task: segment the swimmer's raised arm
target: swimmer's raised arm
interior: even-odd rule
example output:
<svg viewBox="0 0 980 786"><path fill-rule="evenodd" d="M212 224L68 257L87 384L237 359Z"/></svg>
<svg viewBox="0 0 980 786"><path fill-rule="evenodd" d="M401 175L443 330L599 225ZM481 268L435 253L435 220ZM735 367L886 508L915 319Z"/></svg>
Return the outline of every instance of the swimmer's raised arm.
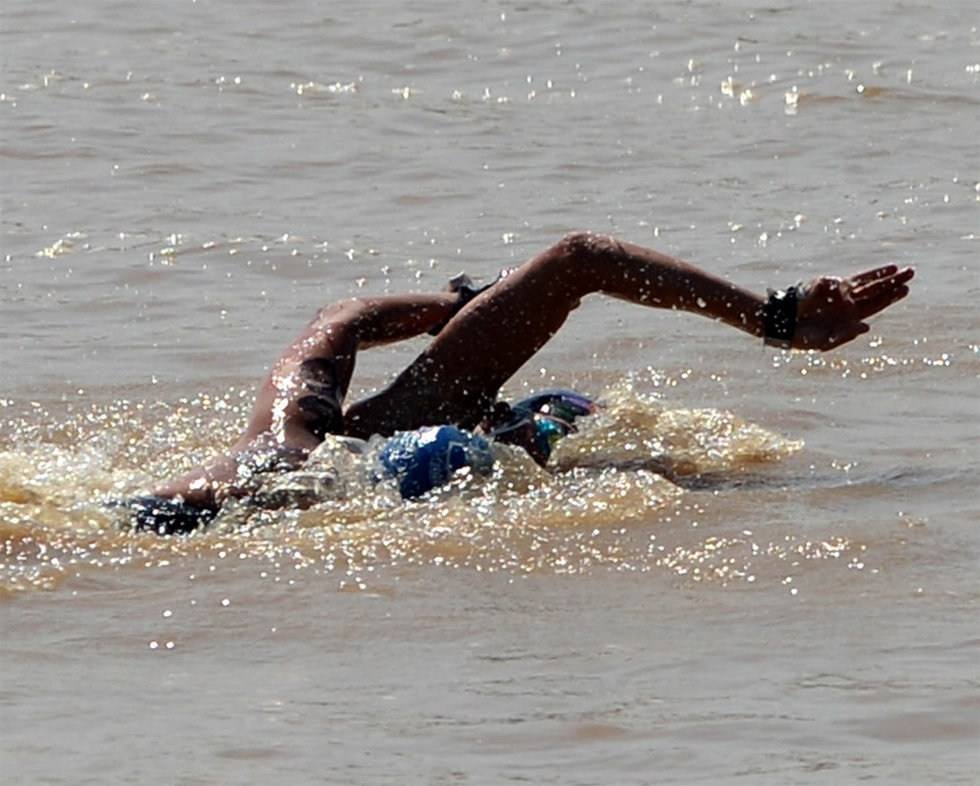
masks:
<svg viewBox="0 0 980 786"><path fill-rule="evenodd" d="M715 319L772 343L802 349L832 349L868 330L864 320L905 296L914 271L887 265L846 279L819 278L785 298L760 296L693 265L645 247L588 232L574 232L503 277L472 300L453 317L430 346L384 390L349 407L345 415L346 433L358 436L412 429L424 425L451 423L471 428L490 410L501 386L551 338L586 294L599 293L647 306L683 310Z"/></svg>
<svg viewBox="0 0 980 786"><path fill-rule="evenodd" d="M686 262L643 247L601 236L586 235L579 243L595 247L608 262L598 273L599 291L645 305L684 310L718 320L774 344L799 349L829 350L839 346L868 331L865 320L906 296L915 270L891 265L876 268L845 278L819 277L806 284L773 293L766 299Z"/></svg>

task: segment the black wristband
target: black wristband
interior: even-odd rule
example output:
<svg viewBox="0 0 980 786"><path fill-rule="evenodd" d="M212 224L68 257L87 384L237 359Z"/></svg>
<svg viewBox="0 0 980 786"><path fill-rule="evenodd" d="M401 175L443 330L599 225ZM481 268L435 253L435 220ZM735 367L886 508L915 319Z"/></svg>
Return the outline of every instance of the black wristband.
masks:
<svg viewBox="0 0 980 786"><path fill-rule="evenodd" d="M763 310L763 336L765 345L780 347L786 349L791 348L795 332L797 317L798 291L794 285L784 290L768 290L768 299Z"/></svg>

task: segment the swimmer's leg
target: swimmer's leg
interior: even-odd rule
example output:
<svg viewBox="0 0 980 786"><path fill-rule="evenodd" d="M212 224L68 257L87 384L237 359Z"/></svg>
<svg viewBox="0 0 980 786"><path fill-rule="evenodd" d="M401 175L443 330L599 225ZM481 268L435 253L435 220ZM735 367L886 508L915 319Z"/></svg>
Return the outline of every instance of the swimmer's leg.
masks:
<svg viewBox="0 0 980 786"><path fill-rule="evenodd" d="M348 433L357 436L405 430L427 424L454 423L471 428L485 415L503 384L554 335L585 295L598 292L647 306L693 311L718 319L754 335L762 336L762 298L675 258L609 237L582 232L574 233L504 277L475 298L452 319L424 352L382 392L350 406L345 416Z"/></svg>

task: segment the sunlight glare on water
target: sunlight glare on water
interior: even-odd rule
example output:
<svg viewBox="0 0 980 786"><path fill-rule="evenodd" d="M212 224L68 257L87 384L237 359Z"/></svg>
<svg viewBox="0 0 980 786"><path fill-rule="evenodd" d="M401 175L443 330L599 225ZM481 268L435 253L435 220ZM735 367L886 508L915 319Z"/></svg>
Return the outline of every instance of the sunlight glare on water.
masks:
<svg viewBox="0 0 980 786"><path fill-rule="evenodd" d="M664 783L974 783L977 766L978 452L980 174L977 170L980 27L976 1L758 4L712 0L539 3L142 3L136 11L111 0L5 0L0 38L0 369L0 780L10 784L308 782L345 784ZM263 481L251 500L229 503L209 529L184 538L141 534L111 501L146 491L232 445L247 419L257 381L318 308L350 296L439 291L461 269L482 283L582 228L607 233L690 261L753 292L891 263L917 267L910 296L873 320L870 333L827 355L781 352L702 317L590 296L505 391L512 400L551 385L602 396L608 406L559 446L547 473L507 450L488 479L461 474L448 486L412 503L377 478L376 442L362 455L329 443L302 469ZM427 346L423 338L359 353L351 400L381 388Z"/></svg>
<svg viewBox="0 0 980 786"><path fill-rule="evenodd" d="M51 413L29 410L30 415L7 419L4 449L0 456L0 513L4 522L4 589L51 588L66 574L91 568L156 565L161 560L209 559L218 551L273 562L287 558L291 567L355 576L378 567L423 564L484 571L580 573L602 566L634 571L664 568L701 578L747 578L739 559L777 554L785 545L750 544L744 537L709 537L680 545L670 531L656 535L666 522L684 521L697 512L682 488L664 477L727 475L792 455L801 446L722 411L671 409L624 384L606 393L603 412L560 446L553 471L543 471L520 450L499 446L497 469L489 479L462 471L452 483L417 502L402 502L392 482L380 482L375 457L378 444L359 457L329 438L301 471L269 477L254 499L274 500L282 510L246 500L229 502L209 530L183 539L133 533L124 514L105 505L111 499L122 499L209 456L210 446L231 441L249 402L235 389L219 397L201 395L172 407L129 402L89 406L43 428L37 424Z"/></svg>

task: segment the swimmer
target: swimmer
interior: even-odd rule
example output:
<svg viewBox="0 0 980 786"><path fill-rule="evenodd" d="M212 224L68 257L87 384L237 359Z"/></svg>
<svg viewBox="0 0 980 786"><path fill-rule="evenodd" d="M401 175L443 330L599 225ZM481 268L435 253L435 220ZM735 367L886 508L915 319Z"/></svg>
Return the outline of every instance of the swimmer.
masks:
<svg viewBox="0 0 980 786"><path fill-rule="evenodd" d="M322 309L275 363L261 386L245 433L225 454L127 504L136 514L137 527L165 534L189 531L210 521L225 499L249 494L249 477L257 471L298 467L327 434L359 438L415 432L401 441L430 444L443 439L423 427L453 428L440 455L451 473L454 463L483 455L482 438L470 433L480 425L491 438L521 446L543 465L555 438L574 428L574 419L595 410L590 400L569 391L552 391L552 397L511 406L497 400L499 389L556 333L583 297L596 292L645 306L688 311L715 319L777 347L829 351L870 330L865 320L906 296L914 270L887 264L846 278L824 277L762 297L678 259L605 235L577 231L517 268L503 272L496 281L478 290L465 275L454 278L444 293L352 298ZM345 406L358 351L428 333L436 336L426 349L382 391ZM388 470L402 481L415 470L392 459ZM392 455L412 456L411 444L406 444Z"/></svg>

